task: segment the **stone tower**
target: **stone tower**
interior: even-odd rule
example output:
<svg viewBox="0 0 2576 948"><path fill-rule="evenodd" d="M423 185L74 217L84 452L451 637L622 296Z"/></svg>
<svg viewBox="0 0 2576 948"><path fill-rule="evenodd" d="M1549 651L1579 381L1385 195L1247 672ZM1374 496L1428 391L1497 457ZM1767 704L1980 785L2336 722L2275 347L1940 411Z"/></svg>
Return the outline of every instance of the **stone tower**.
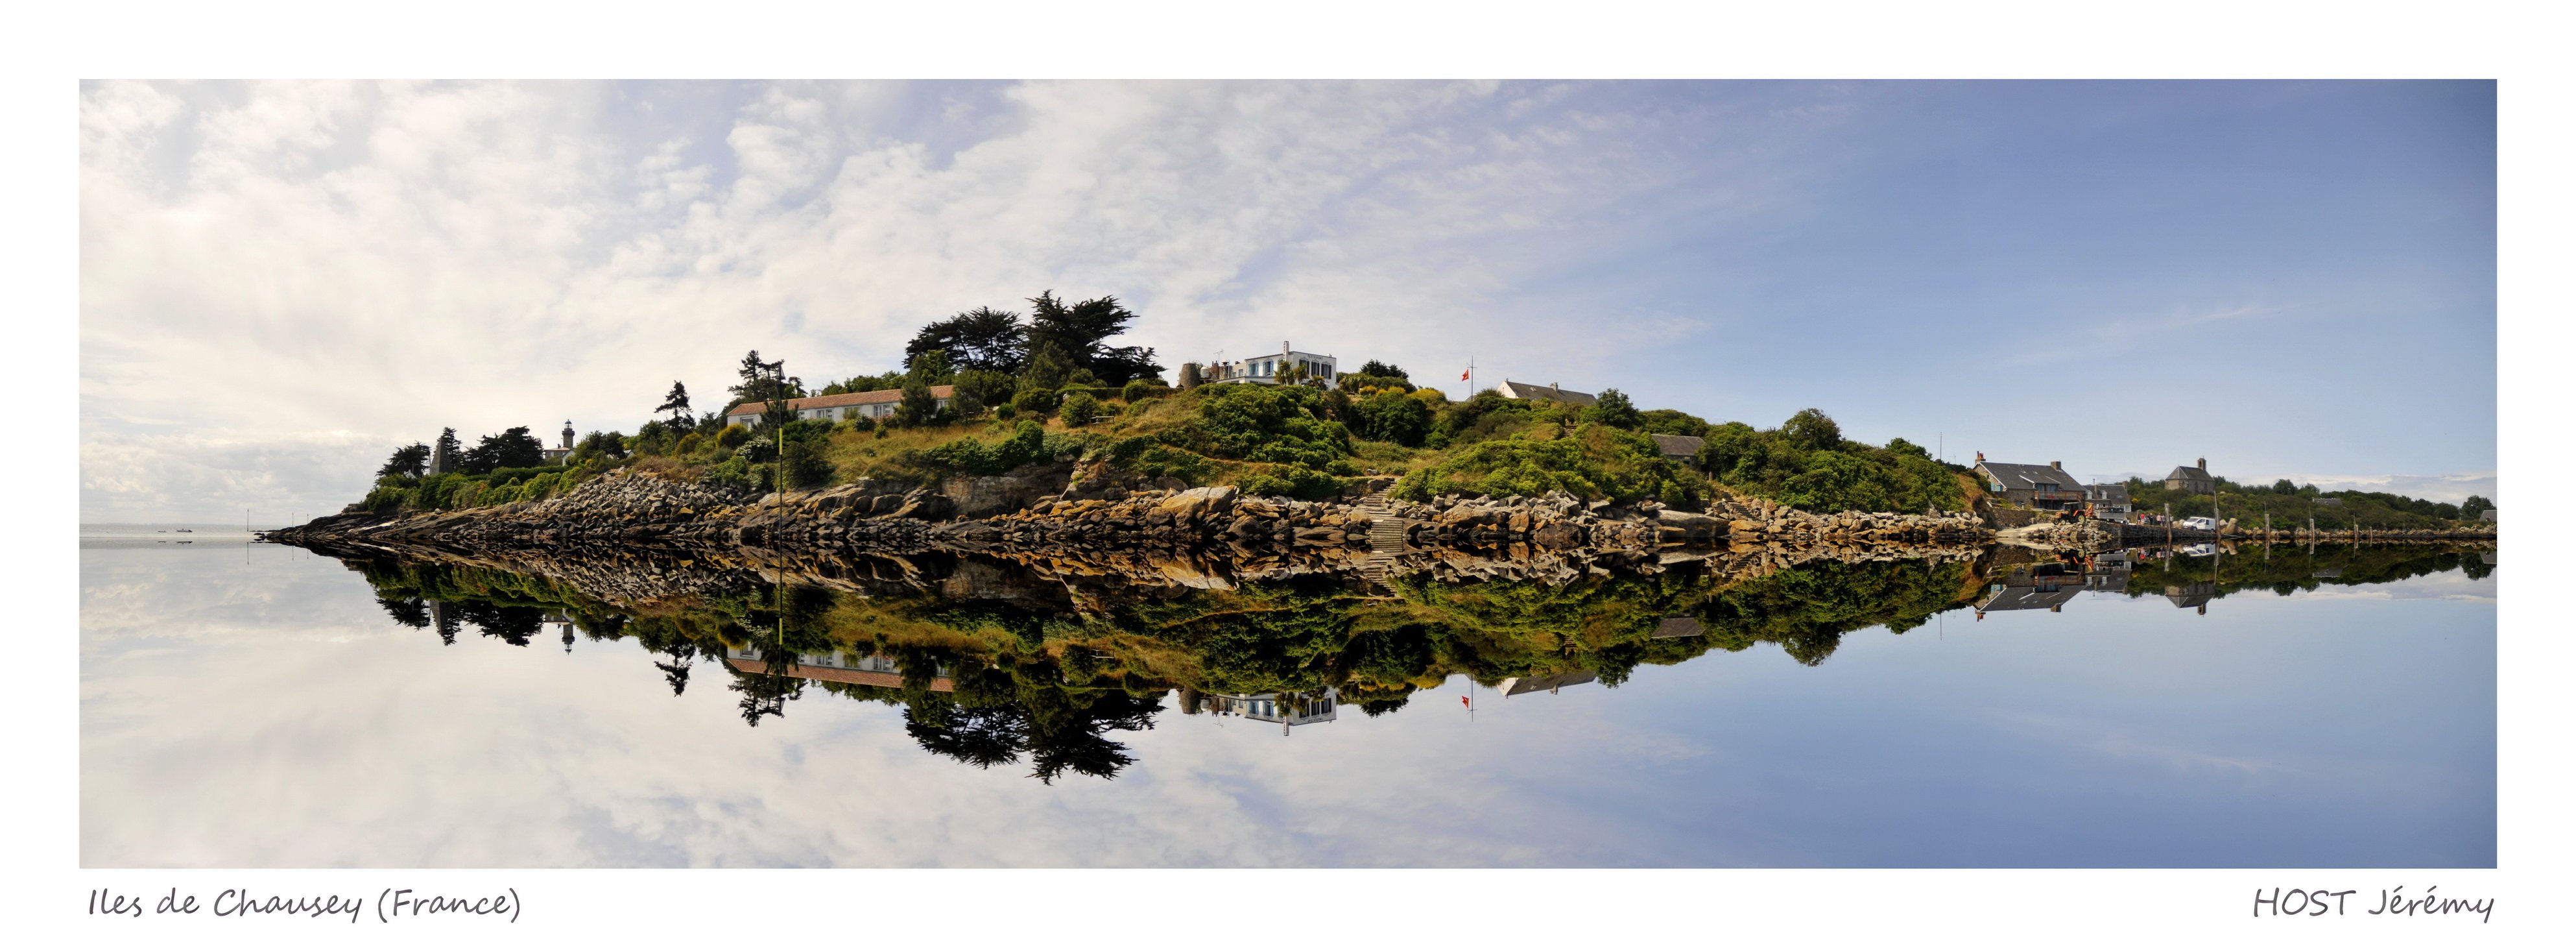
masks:
<svg viewBox="0 0 2576 948"><path fill-rule="evenodd" d="M569 450L574 447L575 430L570 421L566 420L560 433L561 438L560 449Z"/></svg>

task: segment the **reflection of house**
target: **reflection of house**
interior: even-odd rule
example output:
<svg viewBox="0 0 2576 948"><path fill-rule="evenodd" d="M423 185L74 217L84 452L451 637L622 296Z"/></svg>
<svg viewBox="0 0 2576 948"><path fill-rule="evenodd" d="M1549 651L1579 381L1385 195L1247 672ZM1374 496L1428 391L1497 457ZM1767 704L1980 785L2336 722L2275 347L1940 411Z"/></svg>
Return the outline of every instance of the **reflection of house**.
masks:
<svg viewBox="0 0 2576 948"><path fill-rule="evenodd" d="M2195 608L2204 615L2207 605L2215 595L2215 583L2210 581L2202 581L2181 585L2167 585L2165 592L2166 598L2173 602L2177 608Z"/></svg>
<svg viewBox="0 0 2576 948"><path fill-rule="evenodd" d="M2338 567L2326 567L2315 570L2312 574L2312 578L2318 578L2322 579L2333 578L2339 578L2342 570Z"/></svg>
<svg viewBox="0 0 2576 948"><path fill-rule="evenodd" d="M2206 458L2196 459L2196 465L2188 467L2178 466L2169 473L2165 481L2165 489L2207 494L2215 492L2215 479L2206 471Z"/></svg>
<svg viewBox="0 0 2576 948"><path fill-rule="evenodd" d="M1280 692L1253 694L1216 694L1197 696L1193 705L1185 695L1184 713L1204 713L1239 716L1248 719L1282 724L1283 736L1294 726L1331 721L1337 718L1337 689L1328 687L1319 694Z"/></svg>
<svg viewBox="0 0 2576 948"><path fill-rule="evenodd" d="M2091 508L2095 517L2105 520L2126 521L2133 508L2125 484L2095 484L2084 486L2085 503Z"/></svg>
<svg viewBox="0 0 2576 948"><path fill-rule="evenodd" d="M2134 563L2127 551L2114 551L2095 555L2084 578L2084 586L2089 591L2124 592Z"/></svg>
<svg viewBox="0 0 2576 948"><path fill-rule="evenodd" d="M1337 359L1331 355L1296 351L1284 340L1280 352L1247 359L1212 363L1203 370L1203 383L1246 382L1257 384L1277 384L1280 371L1294 367L1306 379L1330 386L1337 378Z"/></svg>
<svg viewBox="0 0 2576 948"><path fill-rule="evenodd" d="M1988 612L2044 609L2053 612L2058 611L2079 592L2087 588L2086 575L2082 570L2059 563L2044 563L2015 569L2004 581L1989 585L1989 595L1974 605L1979 613Z"/></svg>
<svg viewBox="0 0 2576 948"><path fill-rule="evenodd" d="M1670 616L1662 619L1651 638L1661 639L1699 637L1705 633L1704 625L1697 619L1690 616Z"/></svg>
<svg viewBox="0 0 2576 948"><path fill-rule="evenodd" d="M1564 673L1550 676L1506 679L1497 686L1504 698L1543 691L1555 694L1563 687L1590 683L1596 680L1594 673L1586 671Z"/></svg>
<svg viewBox="0 0 2576 948"><path fill-rule="evenodd" d="M797 654L791 663L779 670L780 674L812 680L890 688L904 687L900 667L889 658L878 656L851 657L836 652L829 654ZM728 665L739 671L752 674L765 674L771 671L770 665L762 659L763 650L749 645L728 649L725 654ZM937 666L928 690L939 692L953 691L954 685L947 667Z"/></svg>
<svg viewBox="0 0 2576 948"><path fill-rule="evenodd" d="M1585 407L1597 405L1597 397L1592 394L1566 390L1553 382L1545 387L1505 380L1495 390L1505 398L1554 401Z"/></svg>
<svg viewBox="0 0 2576 948"><path fill-rule="evenodd" d="M797 419L816 419L836 421L858 418L880 419L894 415L903 397L901 388L866 392L807 397L787 400L786 406ZM748 402L728 410L723 419L729 425L753 426L767 409L766 402ZM940 409L952 407L955 387L949 385L934 385L927 387Z"/></svg>
<svg viewBox="0 0 2576 948"><path fill-rule="evenodd" d="M1704 444L1704 438L1693 436L1661 434L1653 434L1649 436L1656 444L1661 454L1667 459L1685 463L1693 463Z"/></svg>
<svg viewBox="0 0 2576 948"><path fill-rule="evenodd" d="M2017 464L1985 461L1980 451L1974 471L1987 482L1989 492L2000 495L2011 504L2039 509L2062 510L2079 508L2085 500L2087 494L2076 481L2064 471L2061 462L2051 462L2047 465Z"/></svg>
<svg viewBox="0 0 2576 948"><path fill-rule="evenodd" d="M2343 506L2343 501L2341 498L2329 497L2314 498L2313 503L2318 506L2337 507Z"/></svg>

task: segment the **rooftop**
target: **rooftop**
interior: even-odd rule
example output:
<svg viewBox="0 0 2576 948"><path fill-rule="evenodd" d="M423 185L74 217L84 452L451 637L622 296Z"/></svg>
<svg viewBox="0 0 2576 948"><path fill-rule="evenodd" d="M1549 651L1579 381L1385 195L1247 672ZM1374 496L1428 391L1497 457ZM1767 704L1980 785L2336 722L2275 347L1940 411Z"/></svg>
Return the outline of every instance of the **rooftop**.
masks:
<svg viewBox="0 0 2576 948"><path fill-rule="evenodd" d="M1593 394L1563 389L1556 384L1538 385L1505 380L1498 387L1505 397L1529 399L1546 399L1584 406L1597 405L1597 397Z"/></svg>

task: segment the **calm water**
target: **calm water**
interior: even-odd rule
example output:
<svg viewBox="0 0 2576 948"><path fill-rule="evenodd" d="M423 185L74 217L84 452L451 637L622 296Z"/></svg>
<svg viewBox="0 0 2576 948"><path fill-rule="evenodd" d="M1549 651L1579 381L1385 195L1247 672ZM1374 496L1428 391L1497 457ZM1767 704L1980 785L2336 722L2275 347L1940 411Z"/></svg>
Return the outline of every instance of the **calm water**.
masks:
<svg viewBox="0 0 2576 948"><path fill-rule="evenodd" d="M1138 590L978 563L927 563L936 597L878 579L786 590L718 583L644 609L614 607L582 593L598 583L449 565L343 561L244 541L237 528L179 538L146 528L84 528L81 555L81 835L85 866L2494 866L2496 568L2477 552L2283 550L2114 564L1977 563L1808 567L1749 580L1685 569L1570 588L1420 586L1375 602L1315 581L1220 591ZM1293 702L1320 720L1288 726L1275 712ZM668 564L657 589L696 581Z"/></svg>

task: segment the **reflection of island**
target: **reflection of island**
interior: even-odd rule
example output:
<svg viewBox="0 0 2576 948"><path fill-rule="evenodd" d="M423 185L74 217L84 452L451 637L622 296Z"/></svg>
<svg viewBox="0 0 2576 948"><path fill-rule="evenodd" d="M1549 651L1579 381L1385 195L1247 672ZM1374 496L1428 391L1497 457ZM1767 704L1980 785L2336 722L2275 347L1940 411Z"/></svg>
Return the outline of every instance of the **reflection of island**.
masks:
<svg viewBox="0 0 2576 948"><path fill-rule="evenodd" d="M756 726L815 694L900 708L906 734L928 751L980 768L1019 764L1045 782L1070 772L1109 779L1133 760L1115 732L1148 729L1175 691L1185 714L1224 715L1294 727L1335 720L1346 705L1373 717L1404 709L1415 694L1461 677L1512 697L1593 684L1616 689L1637 669L1774 645L1803 665L1826 661L1849 632L1876 627L1902 635L1949 609L2052 609L2083 590L2137 597L2172 591L2191 609L2236 592L2383 582L2452 568L2481 577L2495 568L2476 554L2397 547L2242 550L2208 560L2157 556L2150 550L2077 555L2001 546L1974 560L1812 563L1762 573L1691 561L1545 581L1442 582L1411 574L1365 590L1326 575L1212 586L1144 583L1070 564L959 557L810 562L794 574L818 579L778 585L737 564L658 560L636 553L592 559L524 551L513 559L358 557L343 561L367 578L390 617L454 645L465 628L522 647L544 632L640 645L676 696L687 693L693 670L714 662L747 725Z"/></svg>

